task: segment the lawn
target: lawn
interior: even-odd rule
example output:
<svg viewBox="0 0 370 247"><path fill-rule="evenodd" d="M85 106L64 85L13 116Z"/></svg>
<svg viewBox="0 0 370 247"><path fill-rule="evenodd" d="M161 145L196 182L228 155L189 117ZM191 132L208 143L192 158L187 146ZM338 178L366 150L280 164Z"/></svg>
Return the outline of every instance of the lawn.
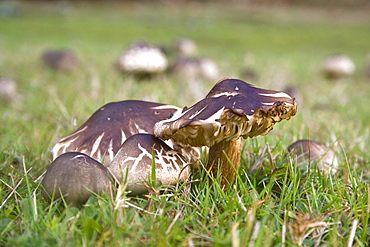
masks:
<svg viewBox="0 0 370 247"><path fill-rule="evenodd" d="M18 2L12 15L0 14L0 77L13 78L18 84L18 94L13 101L0 103L0 246L281 246L367 246L370 241L369 217L370 213L369 167L370 123L369 111L370 99L370 79L365 76L366 65L370 48L370 8L321 8L277 6L255 6L234 1L176 3L171 2L149 3L139 1L139 3L86 3L70 4L63 2L55 4ZM297 115L290 120L278 123L268 135L243 140L242 165L235 185L227 190L220 190L218 178L211 179L202 168L194 169L191 182L159 193L153 193L147 198L132 198L125 195L118 187L111 196L91 197L83 210L64 206L62 202L51 204L41 198L40 183L43 175L51 161L50 150L59 139L71 133L87 120L96 109L109 102L130 99L148 100L182 107L192 105L208 92L217 81L203 80L197 93L184 79L167 76L150 81L138 82L117 72L114 65L122 51L133 41L144 40L156 45L168 46L180 37L189 37L197 43L199 55L210 57L218 63L223 77L241 78L241 70L247 66L254 68L259 76L250 82L259 87L283 91L286 86L295 86L301 94ZM297 169L295 160L285 154L288 146L296 140L309 138L332 147L339 162L339 172L328 176L317 170L315 161L309 171ZM338 81L327 81L320 72L320 67L326 56L335 53L343 53L351 57L357 66L354 76ZM54 71L42 65L40 54L47 48L69 48L76 52L79 60L78 68L68 72ZM202 163L208 158L203 152Z"/></svg>

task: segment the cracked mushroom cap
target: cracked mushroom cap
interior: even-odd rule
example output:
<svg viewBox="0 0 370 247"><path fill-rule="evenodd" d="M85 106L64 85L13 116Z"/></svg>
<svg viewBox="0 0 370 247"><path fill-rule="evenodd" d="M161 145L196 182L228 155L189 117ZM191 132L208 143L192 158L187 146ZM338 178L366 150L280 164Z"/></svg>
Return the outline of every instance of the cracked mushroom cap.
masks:
<svg viewBox="0 0 370 247"><path fill-rule="evenodd" d="M135 134L142 133L146 133L153 134L153 128L155 123L161 120L171 117L176 112L181 110L175 106L151 102L131 100L117 102L109 103L99 109L80 127L73 133L68 136L63 138L53 147L52 151L53 159L66 152L80 152L86 154L100 162L103 160L105 165L110 163L120 148L127 138Z"/></svg>
<svg viewBox="0 0 370 247"><path fill-rule="evenodd" d="M334 151L327 146L319 143L312 140L298 140L290 145L288 148L288 152L293 155L296 155L297 159L297 165L301 167L305 167L309 161L316 162L319 169L326 173L331 173L333 174L337 172L338 166L338 162L335 155Z"/></svg>
<svg viewBox="0 0 370 247"><path fill-rule="evenodd" d="M112 162L108 167L108 168L113 175L119 182L126 181L128 191L131 191L131 195L136 195L148 192L148 188L145 183L151 179L153 167L153 160L155 167L155 177L157 185L174 185L188 179L190 175L190 168L189 163L186 158L176 151L169 147L166 143L152 135L148 134L136 134L127 139L123 144Z"/></svg>
<svg viewBox="0 0 370 247"><path fill-rule="evenodd" d="M73 206L81 207L88 199L94 193L98 194L109 191L112 185L112 182L107 168L97 161L84 154L76 152L69 152L60 156L51 163L42 181L43 188L42 193L43 197L49 201L58 199L63 197L66 203Z"/></svg>
<svg viewBox="0 0 370 247"><path fill-rule="evenodd" d="M205 98L188 108L184 108L182 112L177 112L170 118L156 123L154 133L157 136L164 139L171 139L178 143L185 145L196 146L206 146L210 147L219 142L236 140L241 136L245 138L266 134L271 131L275 123L284 119L288 120L295 115L297 107L295 100L285 93L276 91L261 89L253 86L241 80L228 78L220 81L216 84Z"/></svg>

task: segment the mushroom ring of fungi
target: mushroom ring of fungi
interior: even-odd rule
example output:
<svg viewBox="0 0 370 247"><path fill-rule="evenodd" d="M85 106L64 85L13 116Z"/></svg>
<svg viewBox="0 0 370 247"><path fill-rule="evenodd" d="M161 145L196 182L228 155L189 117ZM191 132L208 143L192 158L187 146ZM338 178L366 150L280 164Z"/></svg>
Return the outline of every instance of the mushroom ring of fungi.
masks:
<svg viewBox="0 0 370 247"><path fill-rule="evenodd" d="M206 146L210 147L207 169L212 168L211 172L216 175L220 165L222 182L231 182L235 175L233 170L237 170L240 164L240 152L241 146L240 137L246 138L261 135L265 135L272 130L274 124L284 119L288 120L296 114L297 106L295 100L285 93L276 91L261 89L253 86L241 80L227 78L218 82L211 90L205 98L188 108L184 108L182 112L177 112L170 118L156 123L154 129L154 134L158 137L164 139L171 139L176 143L186 146Z"/></svg>

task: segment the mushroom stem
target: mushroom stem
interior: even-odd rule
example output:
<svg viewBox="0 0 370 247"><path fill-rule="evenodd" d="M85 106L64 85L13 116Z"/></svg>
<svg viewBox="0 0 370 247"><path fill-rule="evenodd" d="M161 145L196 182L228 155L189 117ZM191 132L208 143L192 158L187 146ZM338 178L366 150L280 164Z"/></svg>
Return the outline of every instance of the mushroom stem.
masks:
<svg viewBox="0 0 370 247"><path fill-rule="evenodd" d="M222 141L216 144L210 148L209 152L209 156L207 166L207 170L210 170L212 175L215 176L219 173L221 177L221 183L222 187L227 187L232 184L235 180L236 172L239 168L240 164L241 142L241 138L236 139L238 140L232 141Z"/></svg>

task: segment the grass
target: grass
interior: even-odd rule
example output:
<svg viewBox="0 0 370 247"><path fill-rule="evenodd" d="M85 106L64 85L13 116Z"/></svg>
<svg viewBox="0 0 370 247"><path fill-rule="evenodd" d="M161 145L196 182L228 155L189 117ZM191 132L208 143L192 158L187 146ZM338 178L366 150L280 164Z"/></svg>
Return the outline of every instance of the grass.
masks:
<svg viewBox="0 0 370 247"><path fill-rule="evenodd" d="M244 5L237 2L227 7L220 2L207 4L191 3L179 7L173 4L103 4L49 5L45 3L20 3L18 14L12 17L0 17L0 76L14 78L18 83L18 96L15 102L1 103L0 146L0 245L7 246L228 246L366 246L370 239L369 224L369 121L368 112L370 85L364 74L366 58L370 42L368 9L359 10L294 8L273 8ZM242 166L235 186L225 191L219 189L217 177L212 183L203 168L195 169L191 184L170 188L160 188L165 192L152 194L149 199L127 197L120 187L113 192L113 196L92 196L83 210L63 206L63 202L50 205L42 199L39 188L42 175L51 161L49 150L58 139L74 131L97 109L105 103L125 99L142 99L183 106L193 104L198 98L192 94L185 82L170 77L146 83L137 83L118 74L112 66L122 50L132 41L142 39L157 44L168 44L183 36L193 38L199 46L199 53L215 59L220 65L223 76L239 76L245 53L250 54L248 64L257 70L259 77L253 84L261 87L279 90L290 84L300 89L303 99L296 116L289 121L277 124L272 132L266 136L245 140L242 153ZM306 172L297 169L294 160L286 156L286 149L291 142L308 137L332 146L341 165L338 174L325 176L314 167ZM356 62L357 70L353 77L335 83L324 80L319 71L322 60L332 52L344 52ZM80 60L78 69L68 73L61 73L45 69L39 61L40 52L49 47L68 47L76 51ZM203 81L201 94L205 95L215 82Z"/></svg>

